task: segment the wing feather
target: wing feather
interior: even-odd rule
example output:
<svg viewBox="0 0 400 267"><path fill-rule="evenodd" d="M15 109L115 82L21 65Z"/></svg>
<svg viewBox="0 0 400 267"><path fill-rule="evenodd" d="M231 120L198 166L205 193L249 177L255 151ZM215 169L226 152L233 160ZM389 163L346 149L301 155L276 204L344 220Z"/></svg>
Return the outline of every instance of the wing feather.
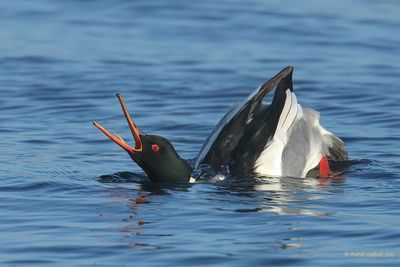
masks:
<svg viewBox="0 0 400 267"><path fill-rule="evenodd" d="M258 88L243 101L238 105L234 107L223 117L210 134L203 145L198 155L195 165L195 169L202 163L218 166L228 164L232 161L234 152L241 141L247 130L259 113L262 109L262 100L270 91L279 86L289 88L289 82L291 87L293 67L288 66L267 82L262 85ZM287 81L289 76L291 81Z"/></svg>

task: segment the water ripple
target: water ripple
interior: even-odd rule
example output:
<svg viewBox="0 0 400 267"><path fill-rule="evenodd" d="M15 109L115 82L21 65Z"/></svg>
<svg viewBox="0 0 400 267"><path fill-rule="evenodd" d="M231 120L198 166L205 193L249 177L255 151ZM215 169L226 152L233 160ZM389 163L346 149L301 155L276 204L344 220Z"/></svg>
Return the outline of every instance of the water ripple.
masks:
<svg viewBox="0 0 400 267"><path fill-rule="evenodd" d="M346 265L397 266L399 251L399 189L400 126L399 99L399 21L397 1L362 1L350 2L341 0L317 5L312 1L291 2L235 1L220 0L195 2L161 1L77 1L62 2L44 1L7 1L1 7L0 80L0 175L2 179L0 199L0 248L0 266L52 266L56 265L77 266L125 266L134 259L138 265L201 265L208 264L237 266L260 265L285 266L333 266ZM227 110L287 64L295 66L294 85L301 105L317 109L326 128L342 137L348 148L351 161L333 165L332 169L342 172L337 179L245 177L232 179L206 169L195 184L150 184L143 171L124 152L95 129L90 121L97 120L132 141L114 93L122 92L130 111L143 131L168 137L183 157L193 160L210 130ZM396 257L344 257L346 252L382 252L395 253Z"/></svg>

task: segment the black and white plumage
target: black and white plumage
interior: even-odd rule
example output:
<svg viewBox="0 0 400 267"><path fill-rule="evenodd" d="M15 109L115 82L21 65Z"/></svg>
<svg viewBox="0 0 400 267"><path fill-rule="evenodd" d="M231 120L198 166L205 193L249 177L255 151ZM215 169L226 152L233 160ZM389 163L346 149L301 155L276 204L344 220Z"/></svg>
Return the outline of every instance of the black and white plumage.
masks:
<svg viewBox="0 0 400 267"><path fill-rule="evenodd" d="M327 177L331 174L327 160L346 160L348 156L343 142L321 126L319 122L319 113L311 109L302 108L299 104L293 90L292 77L293 67L287 67L256 90L240 104L232 108L220 121L211 133L201 149L195 164L195 169L199 168L200 164L210 164L219 169L229 167L230 172L234 174L244 174L255 173L267 176L279 176L304 177L314 168L319 166L319 177ZM189 163L180 157L172 145L166 138L155 135L147 135L137 127L130 115L121 95L117 94L121 106L135 141L135 146L128 145L123 138L110 132L99 124L93 121L94 125L114 142L124 149L130 156L146 173L151 181L158 182L186 182L193 181L191 175L193 170ZM263 104L263 98L275 88L275 93L272 101L269 105Z"/></svg>
<svg viewBox="0 0 400 267"><path fill-rule="evenodd" d="M310 170L318 166L322 157L326 156L328 160L347 160L348 156L343 141L329 132L319 124L319 112L301 107L293 90L292 75L294 67L287 67L280 72L270 80L261 86L240 104L232 108L219 122L207 139L199 153L195 166L196 169L200 164L210 164L216 166L229 166L230 171L237 174L252 173L269 176L305 177ZM275 93L271 104L267 105L263 104L263 98L275 88Z"/></svg>

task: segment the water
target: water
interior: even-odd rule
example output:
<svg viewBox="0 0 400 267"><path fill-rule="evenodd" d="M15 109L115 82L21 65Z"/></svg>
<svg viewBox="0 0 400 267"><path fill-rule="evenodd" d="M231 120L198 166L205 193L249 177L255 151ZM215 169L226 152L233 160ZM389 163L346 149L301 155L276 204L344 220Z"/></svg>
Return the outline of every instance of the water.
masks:
<svg viewBox="0 0 400 267"><path fill-rule="evenodd" d="M336 1L328 3L272 1L195 1L2 1L0 5L0 152L0 215L0 266L190 266L194 265L243 266L271 265L276 266L340 266L344 265L383 266L400 266L399 188L400 124L399 94L400 70L399 2L395 1ZM295 65L294 84L301 105L320 110L324 126L346 140L351 160L343 178L332 180L298 179L248 179L244 181L213 181L190 185L157 185L146 182L141 176L142 172L121 149L111 142L90 124L93 119L129 138L129 131L115 96L116 91L121 93L140 128L147 133L159 134L169 138L184 158L194 158L211 129L232 104L241 100L255 88L287 65Z"/></svg>

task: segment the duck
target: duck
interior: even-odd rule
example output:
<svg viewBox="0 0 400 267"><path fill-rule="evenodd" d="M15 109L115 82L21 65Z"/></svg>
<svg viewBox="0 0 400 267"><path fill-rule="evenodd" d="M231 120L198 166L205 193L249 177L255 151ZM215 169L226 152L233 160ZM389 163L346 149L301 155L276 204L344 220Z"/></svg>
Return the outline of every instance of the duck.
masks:
<svg viewBox="0 0 400 267"><path fill-rule="evenodd" d="M168 139L162 136L147 134L139 129L130 115L121 94L116 94L119 101L135 142L134 146L129 145L120 135L111 133L94 120L93 125L128 153L132 160L142 168L152 182L192 182L196 180L191 174L205 164L210 165L217 170L223 170L231 175L238 177L251 174L260 176L275 177L292 177L305 178L310 173L318 173L319 177L323 178L335 176L330 167L330 161L348 161L348 153L342 140L324 128L320 123L320 113L310 108L304 108L299 104L293 88L292 78L294 67L288 66L266 82L260 86L241 102L233 106L221 119L208 136L200 150L193 165L179 156L174 147ZM271 103L264 103L263 98L275 89Z"/></svg>

